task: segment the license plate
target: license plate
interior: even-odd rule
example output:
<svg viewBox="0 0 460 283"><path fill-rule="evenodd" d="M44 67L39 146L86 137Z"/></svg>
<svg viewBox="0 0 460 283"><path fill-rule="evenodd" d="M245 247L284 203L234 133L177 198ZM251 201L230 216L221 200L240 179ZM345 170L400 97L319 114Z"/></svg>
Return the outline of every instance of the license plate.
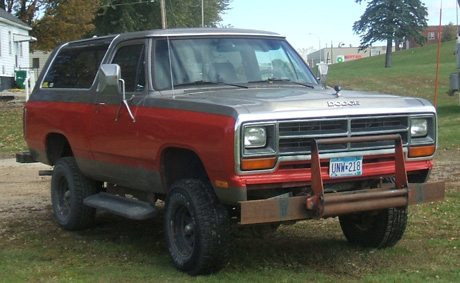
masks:
<svg viewBox="0 0 460 283"><path fill-rule="evenodd" d="M358 176L362 175L362 156L357 157L351 157L337 158L333 158L330 160L329 175L332 178L352 176Z"/></svg>

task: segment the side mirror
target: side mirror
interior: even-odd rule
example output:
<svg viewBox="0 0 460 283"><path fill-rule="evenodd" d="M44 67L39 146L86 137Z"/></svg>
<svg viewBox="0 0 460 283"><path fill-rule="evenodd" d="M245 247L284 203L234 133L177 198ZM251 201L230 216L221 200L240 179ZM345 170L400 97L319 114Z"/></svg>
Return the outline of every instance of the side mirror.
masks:
<svg viewBox="0 0 460 283"><path fill-rule="evenodd" d="M131 110L126 97L125 86L125 81L121 77L121 67L117 64L102 64L100 68L99 77L99 81L98 85L97 90L100 94L108 89L116 89L118 95L122 94L121 95L122 99L115 121L118 121L120 117L120 113L123 103L127 109L129 115L134 123L135 122L135 118Z"/></svg>
<svg viewBox="0 0 460 283"><path fill-rule="evenodd" d="M121 69L119 65L117 64L103 64L100 66L99 77L99 81L97 89L98 92L103 92L107 88L116 88L118 94L119 94L123 91L122 90L120 86L121 73Z"/></svg>
<svg viewBox="0 0 460 283"><path fill-rule="evenodd" d="M319 63L317 69L317 76L320 83L324 86L326 86L328 70L328 65L324 63Z"/></svg>

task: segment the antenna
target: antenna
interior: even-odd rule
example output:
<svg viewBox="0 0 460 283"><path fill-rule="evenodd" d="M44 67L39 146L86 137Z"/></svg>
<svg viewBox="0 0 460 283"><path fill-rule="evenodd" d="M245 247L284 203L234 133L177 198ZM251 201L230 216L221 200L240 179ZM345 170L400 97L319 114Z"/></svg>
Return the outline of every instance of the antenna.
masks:
<svg viewBox="0 0 460 283"><path fill-rule="evenodd" d="M173 100L175 97L174 83L173 79L172 62L171 50L170 45L170 40L168 35L167 37L168 55L169 60L170 76L171 84L171 88L173 96Z"/></svg>

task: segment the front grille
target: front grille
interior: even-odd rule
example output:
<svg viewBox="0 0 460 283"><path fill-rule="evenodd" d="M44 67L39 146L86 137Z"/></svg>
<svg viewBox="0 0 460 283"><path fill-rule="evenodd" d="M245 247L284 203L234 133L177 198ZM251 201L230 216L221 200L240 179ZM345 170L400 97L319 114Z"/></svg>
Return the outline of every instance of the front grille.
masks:
<svg viewBox="0 0 460 283"><path fill-rule="evenodd" d="M407 145L409 129L409 118L406 116L367 116L365 117L351 117L317 120L307 120L279 122L278 134L279 132L278 146L280 154L284 155L293 154L306 154L310 153L311 139L354 137L361 136L396 134L401 134L403 145ZM376 141L374 142L363 142L345 143L329 145L320 145L319 149L321 153L335 152L339 152L351 150L373 150L394 147L394 141Z"/></svg>

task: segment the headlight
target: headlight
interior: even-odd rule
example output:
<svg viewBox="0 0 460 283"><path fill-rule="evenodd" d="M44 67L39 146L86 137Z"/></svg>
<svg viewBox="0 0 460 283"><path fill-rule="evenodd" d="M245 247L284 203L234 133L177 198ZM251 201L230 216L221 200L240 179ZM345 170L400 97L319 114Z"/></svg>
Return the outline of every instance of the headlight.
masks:
<svg viewBox="0 0 460 283"><path fill-rule="evenodd" d="M411 136L414 137L423 137L427 135L428 133L428 124L427 119L419 118L415 118L417 119L412 119L411 124Z"/></svg>
<svg viewBox="0 0 460 283"><path fill-rule="evenodd" d="M265 127L248 127L244 129L244 144L245 148L261 148L265 146L267 141L267 135Z"/></svg>

